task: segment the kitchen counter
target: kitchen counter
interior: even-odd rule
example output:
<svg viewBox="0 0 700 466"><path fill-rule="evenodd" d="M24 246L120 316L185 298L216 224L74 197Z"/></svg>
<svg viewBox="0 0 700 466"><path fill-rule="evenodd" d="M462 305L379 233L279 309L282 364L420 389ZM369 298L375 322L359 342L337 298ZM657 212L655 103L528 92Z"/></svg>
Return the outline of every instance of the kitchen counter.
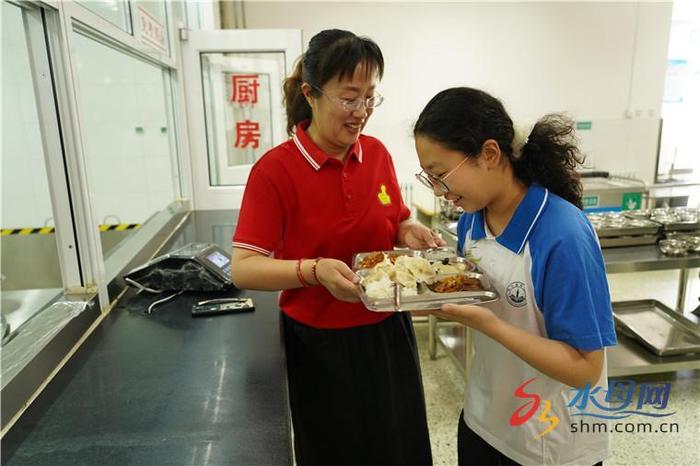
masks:
<svg viewBox="0 0 700 466"><path fill-rule="evenodd" d="M192 464L291 465L291 437L285 368L276 293L233 290L225 293L188 293L158 307L149 316L144 310L157 298L137 294L131 289L53 379L2 440L2 465L40 464L63 465ZM235 219L234 212L194 212L184 229L168 249L172 250L192 241L215 242L228 249ZM190 315L191 305L203 297L252 296L256 307L255 312L193 319Z"/></svg>

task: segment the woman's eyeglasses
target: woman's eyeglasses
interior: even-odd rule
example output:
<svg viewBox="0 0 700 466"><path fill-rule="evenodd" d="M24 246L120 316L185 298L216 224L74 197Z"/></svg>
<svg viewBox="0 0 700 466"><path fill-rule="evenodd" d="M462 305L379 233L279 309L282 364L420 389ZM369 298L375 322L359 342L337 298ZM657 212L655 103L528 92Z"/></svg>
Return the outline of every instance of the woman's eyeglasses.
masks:
<svg viewBox="0 0 700 466"><path fill-rule="evenodd" d="M384 101L384 97L378 94L366 99L344 99L326 94L322 90L315 86L311 86L316 90L333 102L342 108L347 111L356 111L363 107L367 109L373 109L381 105Z"/></svg>

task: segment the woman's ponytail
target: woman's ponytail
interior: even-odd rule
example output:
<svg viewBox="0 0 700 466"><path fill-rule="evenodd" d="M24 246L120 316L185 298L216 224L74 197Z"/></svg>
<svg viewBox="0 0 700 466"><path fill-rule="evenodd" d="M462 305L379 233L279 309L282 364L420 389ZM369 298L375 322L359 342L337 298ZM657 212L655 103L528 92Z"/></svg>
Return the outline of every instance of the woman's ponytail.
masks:
<svg viewBox="0 0 700 466"><path fill-rule="evenodd" d="M575 135L574 122L562 114L549 114L538 120L527 138L523 143L519 153L514 151L511 158L515 176L528 184L535 182L543 186L564 199L582 209L582 186L576 168L583 163L584 158L579 149Z"/></svg>
<svg viewBox="0 0 700 466"><path fill-rule="evenodd" d="M302 92L301 88L303 81L303 62L304 56L302 55L297 61L292 74L286 78L283 84L283 91L284 95L283 102L286 110L287 124L287 133L291 136L294 128L298 123L311 118L311 109Z"/></svg>

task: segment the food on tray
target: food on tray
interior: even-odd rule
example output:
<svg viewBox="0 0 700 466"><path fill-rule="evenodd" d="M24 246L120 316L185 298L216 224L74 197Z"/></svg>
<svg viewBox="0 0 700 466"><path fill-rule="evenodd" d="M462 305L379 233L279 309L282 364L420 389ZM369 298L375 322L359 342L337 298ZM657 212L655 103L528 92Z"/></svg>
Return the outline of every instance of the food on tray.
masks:
<svg viewBox="0 0 700 466"><path fill-rule="evenodd" d="M454 275L437 281L427 286L433 291L439 293L446 293L466 291L482 291L483 289L479 280L475 278L459 274L461 275Z"/></svg>
<svg viewBox="0 0 700 466"><path fill-rule="evenodd" d="M364 257L358 264L358 268L362 269L366 269L371 268L381 262L385 260L385 254L382 252L373 252Z"/></svg>
<svg viewBox="0 0 700 466"><path fill-rule="evenodd" d="M367 252L357 254L353 259L353 268L360 278L361 298L368 310L378 312L405 311L415 311L438 308L443 304L449 302L459 304L479 304L492 301L498 298L498 294L494 291L486 278L481 274L477 265L457 255L453 249L443 248L435 248L421 251L403 250Z"/></svg>
<svg viewBox="0 0 700 466"><path fill-rule="evenodd" d="M429 261L421 257L416 257L403 255L398 257L394 263L394 270L396 273L401 272L405 272L413 276L415 281L420 281L425 282L430 281L434 278L435 273Z"/></svg>
<svg viewBox="0 0 700 466"><path fill-rule="evenodd" d="M435 273L429 261L423 258L404 255L395 255L392 262L392 254L372 253L365 257L360 263L360 268L365 263L374 263L369 272L363 274L362 282L366 293L369 298L380 299L393 297L395 282L404 288L401 292L402 296L414 296L418 294L418 283L432 281ZM372 258L366 262L366 258Z"/></svg>
<svg viewBox="0 0 700 466"><path fill-rule="evenodd" d="M364 257L357 265L358 269L369 269L374 267L378 264L383 263L390 264L394 264L399 257L403 257L404 255L397 253L385 253L381 252L373 252Z"/></svg>
<svg viewBox="0 0 700 466"><path fill-rule="evenodd" d="M448 257L442 261L438 262L434 262L432 265L434 270L436 274L446 274L461 273L467 271L467 264L463 262L451 262Z"/></svg>

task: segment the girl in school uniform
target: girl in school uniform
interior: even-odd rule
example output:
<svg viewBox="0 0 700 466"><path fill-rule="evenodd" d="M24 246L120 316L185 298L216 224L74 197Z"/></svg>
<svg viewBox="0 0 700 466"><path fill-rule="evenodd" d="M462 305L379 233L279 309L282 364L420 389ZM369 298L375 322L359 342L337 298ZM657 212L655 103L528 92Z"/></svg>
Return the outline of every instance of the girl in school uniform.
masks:
<svg viewBox="0 0 700 466"><path fill-rule="evenodd" d="M421 182L465 210L458 224L458 250L478 264L501 296L492 306L443 305L437 316L457 321L474 328L474 357L465 393L465 402L458 429L458 465L596 465L609 456L608 434L600 429L587 433L571 426L579 421L571 401L582 401L581 395L593 397L602 405L607 387L605 346L616 345L610 298L602 254L594 230L582 211L582 188L575 169L583 160L576 145L572 123L560 115L548 115L539 120L531 130L519 135L500 101L485 92L469 88L451 88L437 94L425 107L414 127L415 143L422 170L417 176Z"/></svg>

